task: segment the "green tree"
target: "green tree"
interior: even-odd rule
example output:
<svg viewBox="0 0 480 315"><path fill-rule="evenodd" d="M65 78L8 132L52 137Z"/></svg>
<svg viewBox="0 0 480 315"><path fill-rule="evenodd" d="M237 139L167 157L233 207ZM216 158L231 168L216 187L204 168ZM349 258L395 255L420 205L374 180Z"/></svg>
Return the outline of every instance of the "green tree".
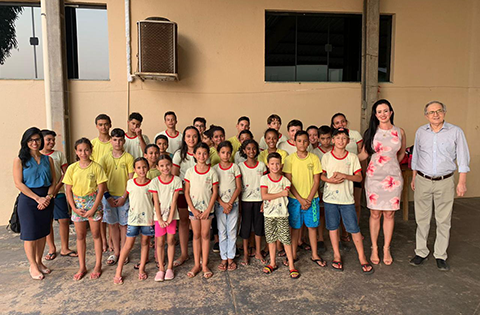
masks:
<svg viewBox="0 0 480 315"><path fill-rule="evenodd" d="M18 48L16 36L15 22L23 10L23 7L19 6L0 6L0 65L3 65L8 57L10 56L10 52L12 48Z"/></svg>

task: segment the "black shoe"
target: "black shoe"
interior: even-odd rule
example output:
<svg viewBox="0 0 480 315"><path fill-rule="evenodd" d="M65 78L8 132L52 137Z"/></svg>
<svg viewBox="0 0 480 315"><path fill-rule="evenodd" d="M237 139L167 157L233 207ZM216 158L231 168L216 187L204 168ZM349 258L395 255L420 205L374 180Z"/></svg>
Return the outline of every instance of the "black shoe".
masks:
<svg viewBox="0 0 480 315"><path fill-rule="evenodd" d="M326 252L326 247L324 241L319 241L317 244L318 251L322 254Z"/></svg>
<svg viewBox="0 0 480 315"><path fill-rule="evenodd" d="M417 255L415 257L411 259L409 263L413 266L418 266L422 264L423 264L424 261L428 259L428 256L424 258Z"/></svg>
<svg viewBox="0 0 480 315"><path fill-rule="evenodd" d="M440 259L436 259L438 269L442 271L448 271L450 268L447 262L445 261L447 260Z"/></svg>
<svg viewBox="0 0 480 315"><path fill-rule="evenodd" d="M220 251L219 247L219 243L217 242L216 242L213 247L213 252L215 253L219 253Z"/></svg>

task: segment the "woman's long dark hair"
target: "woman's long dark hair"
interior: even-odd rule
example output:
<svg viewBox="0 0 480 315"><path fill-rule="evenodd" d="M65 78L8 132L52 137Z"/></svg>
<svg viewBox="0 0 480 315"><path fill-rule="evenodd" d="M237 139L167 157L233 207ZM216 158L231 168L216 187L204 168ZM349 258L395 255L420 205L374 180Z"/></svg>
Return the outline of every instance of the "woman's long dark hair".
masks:
<svg viewBox="0 0 480 315"><path fill-rule="evenodd" d="M390 118L390 122L394 125L394 112L392 107L389 101L385 99L382 99L375 102L372 108L371 115L369 123L369 128L365 131L364 136L364 140L363 144L367 153L372 156L375 152L373 146L373 142L379 123L379 122L376 116L376 110L378 106L383 104L387 105L392 113Z"/></svg>
<svg viewBox="0 0 480 315"><path fill-rule="evenodd" d="M28 129L24 132L24 133L21 140L21 148L20 148L18 156L21 161L23 167L25 167L27 162L30 160L31 156L30 150L28 147L28 142L31 138L32 136L37 135L40 137L40 143L39 150L42 150L44 146L44 141L43 136L40 129L36 127L32 127Z"/></svg>
<svg viewBox="0 0 480 315"><path fill-rule="evenodd" d="M184 129L182 137L182 147L180 153L182 163L184 161L185 161L187 156L188 148L187 144L185 142L185 135L188 130L195 130L197 134L198 138L196 139L198 139L196 144L199 144L197 143L201 142L201 138L200 133L196 127L192 126L189 126Z"/></svg>

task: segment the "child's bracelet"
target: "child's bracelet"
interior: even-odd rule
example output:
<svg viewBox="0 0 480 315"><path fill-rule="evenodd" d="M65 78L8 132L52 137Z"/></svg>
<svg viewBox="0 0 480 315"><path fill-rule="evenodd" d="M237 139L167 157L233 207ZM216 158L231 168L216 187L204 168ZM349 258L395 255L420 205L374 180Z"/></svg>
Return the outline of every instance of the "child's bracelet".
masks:
<svg viewBox="0 0 480 315"><path fill-rule="evenodd" d="M105 199L109 199L111 196L109 192L108 191L104 193L104 195Z"/></svg>

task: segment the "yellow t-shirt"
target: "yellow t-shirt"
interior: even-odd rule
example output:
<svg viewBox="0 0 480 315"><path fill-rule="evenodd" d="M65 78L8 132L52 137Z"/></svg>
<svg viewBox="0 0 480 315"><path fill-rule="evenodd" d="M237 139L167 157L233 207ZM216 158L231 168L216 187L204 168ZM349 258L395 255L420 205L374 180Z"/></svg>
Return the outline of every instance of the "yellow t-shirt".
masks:
<svg viewBox="0 0 480 315"><path fill-rule="evenodd" d="M292 175L292 184L302 198L307 198L309 195L314 184L314 175L321 174L322 170L322 166L318 157L312 153L308 152L306 157L302 159L298 157L298 153L296 152L286 157L283 169L284 173L288 173ZM290 191L289 197L296 198ZM317 190L314 197L318 197L318 192Z"/></svg>
<svg viewBox="0 0 480 315"><path fill-rule="evenodd" d="M129 179L129 174L134 172L133 164L135 159L127 152L123 152L121 156L117 158L114 158L112 153L106 155L102 157L99 163L103 168L108 178L107 185L109 193L113 196L121 196L124 194L127 182Z"/></svg>
<svg viewBox="0 0 480 315"><path fill-rule="evenodd" d="M220 162L220 158L217 151L215 147L211 147L210 150L210 159L211 165L212 167L219 163Z"/></svg>
<svg viewBox="0 0 480 315"><path fill-rule="evenodd" d="M92 154L91 157L92 160L97 162L98 163L103 156L112 151L112 146L110 142L111 141L104 142L100 141L97 136L97 138L92 139L91 141L93 148Z"/></svg>
<svg viewBox="0 0 480 315"><path fill-rule="evenodd" d="M269 154L268 149L261 152L258 157L258 160L262 162L268 167L267 158ZM288 155L289 154L285 151L281 149L277 149L276 152L280 154L282 159L281 161L283 165L285 162L285 160Z"/></svg>
<svg viewBox="0 0 480 315"><path fill-rule="evenodd" d="M67 185L71 185L73 194L77 196L86 196L96 191L97 191L98 185L107 181L108 180L104 171L102 167L96 162L92 161L86 168L81 168L78 161L72 164L68 167L62 182Z"/></svg>
<svg viewBox="0 0 480 315"><path fill-rule="evenodd" d="M156 168L152 168L147 172L146 177L151 180L161 175L160 171ZM135 172L133 178L138 178L138 176Z"/></svg>
<svg viewBox="0 0 480 315"><path fill-rule="evenodd" d="M333 151L330 151L324 155L322 159L322 164L324 168L323 172L329 179L333 174L335 172L340 172L349 175L354 175L362 171L358 156L347 151L346 155L343 157L338 157L334 155ZM337 204L354 204L354 186L352 181L344 180L342 183L338 184L325 183L323 193L323 201L328 203Z"/></svg>
<svg viewBox="0 0 480 315"><path fill-rule="evenodd" d="M239 140L235 135L227 140L228 141L232 144L233 149L232 156L234 156L236 152L240 149L241 145L240 141Z"/></svg>

